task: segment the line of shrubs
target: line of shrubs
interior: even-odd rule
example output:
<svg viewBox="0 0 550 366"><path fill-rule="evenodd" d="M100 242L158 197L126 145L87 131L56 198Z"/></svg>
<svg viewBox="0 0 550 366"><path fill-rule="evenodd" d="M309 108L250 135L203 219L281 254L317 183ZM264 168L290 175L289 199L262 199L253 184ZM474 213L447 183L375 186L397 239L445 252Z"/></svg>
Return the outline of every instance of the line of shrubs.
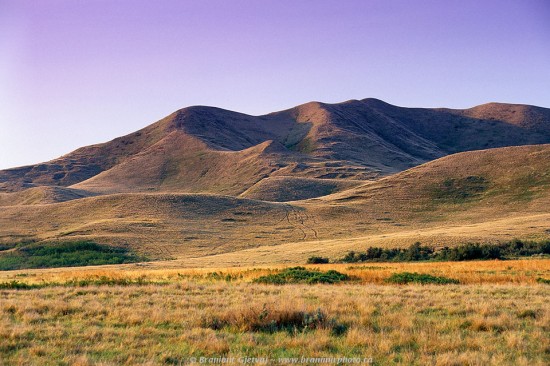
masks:
<svg viewBox="0 0 550 366"><path fill-rule="evenodd" d="M486 244L470 243L450 248L446 247L439 249L428 246L423 246L420 242L416 242L408 248L396 248L390 249L378 247L369 247L366 252L361 252L349 251L339 262L349 263L368 262L397 262L420 261L458 261L475 260L506 259L538 255L550 255L550 241L543 241L539 242L529 241L514 240L509 242L497 244ZM318 257L310 257L307 264L320 264L329 262L328 258Z"/></svg>

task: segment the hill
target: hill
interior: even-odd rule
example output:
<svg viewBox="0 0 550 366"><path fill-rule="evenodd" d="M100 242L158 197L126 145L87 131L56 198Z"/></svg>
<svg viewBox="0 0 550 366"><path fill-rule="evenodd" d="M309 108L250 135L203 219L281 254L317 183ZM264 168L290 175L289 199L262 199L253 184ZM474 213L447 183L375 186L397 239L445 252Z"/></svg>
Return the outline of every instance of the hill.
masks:
<svg viewBox="0 0 550 366"><path fill-rule="evenodd" d="M505 146L550 143L550 110L533 106L492 103L465 110L406 108L394 106L375 99L366 99L334 104L312 102L291 109L262 116L252 116L211 107L190 107L182 109L139 131L106 143L85 147L46 163L0 171L0 192L15 192L34 187L49 186L67 187L103 194L138 192L216 193L234 195L249 193L279 181L298 182L297 178L368 180L390 175L452 153ZM344 187L329 181L318 181L312 191L322 195ZM308 198L310 193L290 197L286 194L254 197L277 200ZM271 177L272 181L260 182Z"/></svg>
<svg viewBox="0 0 550 366"><path fill-rule="evenodd" d="M275 203L220 195L200 194L131 193L103 195L50 204L7 206L0 211L0 242L15 243L22 240L91 240L130 247L140 253L157 259L177 258L179 263L186 266L255 264L303 260L311 255L327 255L336 258L349 250L361 250L371 245L391 247L407 246L416 241L434 245L452 245L472 241L504 241L516 238L548 239L550 215L547 208L550 203L550 144L494 149L454 154L385 178L355 186L327 196L288 203ZM309 183L309 179L297 179L299 185ZM270 192L269 188L258 191ZM274 187L283 185L275 182Z"/></svg>

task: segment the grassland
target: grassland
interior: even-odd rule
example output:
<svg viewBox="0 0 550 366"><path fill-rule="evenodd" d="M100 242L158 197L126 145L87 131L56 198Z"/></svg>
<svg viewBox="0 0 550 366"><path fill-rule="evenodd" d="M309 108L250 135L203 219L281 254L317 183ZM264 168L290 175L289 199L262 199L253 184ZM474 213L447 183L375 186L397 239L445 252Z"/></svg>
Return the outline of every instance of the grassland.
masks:
<svg viewBox="0 0 550 366"><path fill-rule="evenodd" d="M310 357L370 357L375 365L546 365L550 360L547 336L550 327L549 286L537 280L550 278L550 261L543 259L527 260L423 263L379 263L372 265L333 264L305 267L311 270L335 270L350 276L351 280L336 284L293 284L279 285L254 283L258 277L279 273L284 267L193 269L165 268L160 261L146 266L135 264L126 265L0 272L0 283L15 281L28 284L41 284L40 288L24 290L0 289L0 358L5 365L133 365L182 364L191 357L267 357L276 363L279 358ZM399 285L386 283L391 275L409 272L456 279L461 284L421 285Z"/></svg>

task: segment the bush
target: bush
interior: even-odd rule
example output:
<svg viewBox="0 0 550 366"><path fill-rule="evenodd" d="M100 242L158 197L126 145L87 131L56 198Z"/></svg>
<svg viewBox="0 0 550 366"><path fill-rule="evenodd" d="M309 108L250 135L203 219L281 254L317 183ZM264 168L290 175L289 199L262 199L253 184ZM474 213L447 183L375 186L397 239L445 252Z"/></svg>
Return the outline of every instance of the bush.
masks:
<svg viewBox="0 0 550 366"><path fill-rule="evenodd" d="M507 243L497 244L487 244L469 243L452 248L446 247L437 251L432 247L423 246L418 241L406 249L388 249L376 247L370 247L363 253L352 251L348 252L340 261L346 263L371 262L388 262L421 261L425 260L446 261L485 260L511 258L538 255L546 255L550 254L550 241L534 242L527 242L519 240L515 240Z"/></svg>
<svg viewBox="0 0 550 366"><path fill-rule="evenodd" d="M26 246L20 247L13 251L4 254L0 254L0 270L13 270L18 269L41 268L62 267L96 265L129 263L147 260L146 259L135 255L125 248L115 247L103 245L88 241L78 241L76 242L58 242L39 244L30 244Z"/></svg>
<svg viewBox="0 0 550 366"><path fill-rule="evenodd" d="M402 249L398 248L394 249L388 249L376 247L372 247L368 248L366 253L360 253L352 251L349 252L340 260L345 263L350 263L365 262L369 261L373 262L394 261L416 261L432 259L434 251L433 247L423 246L418 241L406 249Z"/></svg>
<svg viewBox="0 0 550 366"><path fill-rule="evenodd" d="M433 276L428 274L422 274L416 273L405 272L401 273L394 273L385 281L389 283L402 284L416 283L423 284L459 284L458 280L450 278Z"/></svg>
<svg viewBox="0 0 550 366"><path fill-rule="evenodd" d="M324 257L313 256L309 258L308 257L307 264L325 264L329 263L329 259Z"/></svg>
<svg viewBox="0 0 550 366"><path fill-rule="evenodd" d="M303 283L312 284L323 283L332 284L350 280L349 276L334 270L331 270L324 272L313 270L308 270L303 267L291 267L293 268L288 268L278 273L259 277L253 281L257 283L272 284L277 284L279 285L291 283Z"/></svg>

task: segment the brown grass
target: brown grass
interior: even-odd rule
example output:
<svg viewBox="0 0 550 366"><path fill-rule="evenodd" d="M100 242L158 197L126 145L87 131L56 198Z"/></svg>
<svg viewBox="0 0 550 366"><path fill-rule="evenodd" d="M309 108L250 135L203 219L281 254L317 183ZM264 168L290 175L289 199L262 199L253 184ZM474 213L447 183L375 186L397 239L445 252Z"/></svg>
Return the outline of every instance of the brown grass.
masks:
<svg viewBox="0 0 550 366"><path fill-rule="evenodd" d="M2 361L11 365L87 364L92 365L178 363L191 357L317 357L372 357L375 364L416 365L544 365L549 361L545 335L550 328L547 285L488 284L480 285L419 286L390 286L354 284L338 285L300 285L278 286L253 284L246 282L205 281L191 278L180 278L165 286L146 285L125 287L94 286L82 288L51 287L37 290L1 291L3 300L0 309L0 353ZM296 323L304 313L315 313L318 308L329 321L348 326L343 333L335 335L327 325L306 328L265 330L271 322Z"/></svg>
<svg viewBox="0 0 550 366"><path fill-rule="evenodd" d="M360 284L384 284L386 279L393 273L406 272L415 272L454 278L459 280L463 284L520 284L524 285L536 284L538 278L550 279L550 259L524 259L522 260L506 260L451 262L419 262L385 263L332 264L314 265L302 265L307 268L326 270L333 269L351 276ZM46 282L64 283L75 280L96 279L103 277L118 279L136 280L140 279L157 282L185 279L210 282L212 281L249 282L258 277L275 272L286 267L285 265L245 267L183 268L178 260L165 262L153 262L146 265L134 264L47 269L42 269L10 271L0 271L0 282L8 282L14 280L31 284Z"/></svg>

